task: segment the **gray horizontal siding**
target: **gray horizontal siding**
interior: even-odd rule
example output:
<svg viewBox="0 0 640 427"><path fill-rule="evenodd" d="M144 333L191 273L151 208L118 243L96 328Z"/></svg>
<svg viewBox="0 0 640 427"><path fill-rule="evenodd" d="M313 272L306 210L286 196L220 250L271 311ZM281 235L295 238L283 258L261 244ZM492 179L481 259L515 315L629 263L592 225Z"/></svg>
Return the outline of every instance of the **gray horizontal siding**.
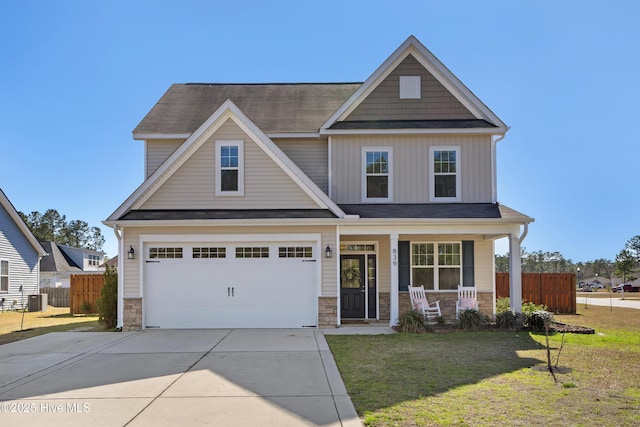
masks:
<svg viewBox="0 0 640 427"><path fill-rule="evenodd" d="M282 140L283 139L274 141L285 154L324 192L328 192L328 144L326 139Z"/></svg>
<svg viewBox="0 0 640 427"><path fill-rule="evenodd" d="M37 253L26 237L18 227L3 206L0 206L0 259L9 261L9 292L4 293L0 291L0 301L4 298L2 305L3 309L19 308L28 303L28 295L38 294L39 266L39 261ZM20 291L20 286L23 286L23 292ZM15 306L13 303L14 300L18 302Z"/></svg>
<svg viewBox="0 0 640 427"><path fill-rule="evenodd" d="M429 146L460 146L461 154L461 203L488 203L492 201L491 182L491 136L421 136L417 135L397 136L389 136L340 136L332 137L331 149L332 177L332 199L340 204L361 203L362 147L389 146L393 148L393 203L428 203L430 179L429 172Z"/></svg>
<svg viewBox="0 0 640 427"><path fill-rule="evenodd" d="M165 140L146 140L146 151L145 155L146 167L145 169L147 178L152 175L159 166L183 143L185 139L169 139Z"/></svg>

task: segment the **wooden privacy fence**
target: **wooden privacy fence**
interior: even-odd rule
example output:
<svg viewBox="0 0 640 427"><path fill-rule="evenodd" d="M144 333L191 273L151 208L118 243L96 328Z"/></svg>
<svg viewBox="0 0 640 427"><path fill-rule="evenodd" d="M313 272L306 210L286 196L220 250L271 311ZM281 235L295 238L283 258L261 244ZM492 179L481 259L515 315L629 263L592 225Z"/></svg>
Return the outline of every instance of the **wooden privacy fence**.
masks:
<svg viewBox="0 0 640 427"><path fill-rule="evenodd" d="M96 300L99 298L101 289L104 283L104 277L101 272L100 274L78 274L70 276L70 298L69 305L71 314L84 313L97 313Z"/></svg>
<svg viewBox="0 0 640 427"><path fill-rule="evenodd" d="M44 287L39 289L41 294L47 294L47 305L55 307L70 307L70 288L54 287Z"/></svg>
<svg viewBox="0 0 640 427"><path fill-rule="evenodd" d="M576 314L576 279L575 274L569 273L522 273L522 298L527 302L532 302L536 304L544 304L550 311L558 313ZM509 273L496 273L496 297L509 297Z"/></svg>

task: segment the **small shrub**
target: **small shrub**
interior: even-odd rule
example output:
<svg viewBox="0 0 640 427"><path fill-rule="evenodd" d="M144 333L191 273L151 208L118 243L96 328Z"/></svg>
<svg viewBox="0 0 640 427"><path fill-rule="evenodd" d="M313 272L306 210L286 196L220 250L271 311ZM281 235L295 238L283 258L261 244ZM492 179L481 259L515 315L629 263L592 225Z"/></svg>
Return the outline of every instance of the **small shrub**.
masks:
<svg viewBox="0 0 640 427"><path fill-rule="evenodd" d="M100 296L96 302L99 315L99 323L108 329L114 329L117 325L117 300L118 274L115 268L106 265L106 270L104 274L104 284L101 289Z"/></svg>
<svg viewBox="0 0 640 427"><path fill-rule="evenodd" d="M399 317L398 322L396 328L398 332L411 333L420 333L427 332L429 329L426 324L424 315L416 310L404 311Z"/></svg>
<svg viewBox="0 0 640 427"><path fill-rule="evenodd" d="M527 302L523 300L522 308L522 312L525 317L531 316L534 312L539 311L548 311L548 307L543 304L541 304L537 305L532 302Z"/></svg>
<svg viewBox="0 0 640 427"><path fill-rule="evenodd" d="M443 316L437 316L435 319L436 323L441 326L445 324L445 320Z"/></svg>
<svg viewBox="0 0 640 427"><path fill-rule="evenodd" d="M459 315L456 321L456 325L459 329L468 330L473 330L480 329L484 327L488 324L489 320L488 316L483 313L476 310L463 310Z"/></svg>
<svg viewBox="0 0 640 427"><path fill-rule="evenodd" d="M545 310L537 310L525 317L525 323L531 331L541 332L545 331L545 325L548 325L553 322L553 315Z"/></svg>
<svg viewBox="0 0 640 427"><path fill-rule="evenodd" d="M543 310L547 311L548 307L542 304L537 305L532 302L527 302L526 300L522 300L522 312L526 317L530 315L534 312L538 310ZM502 297L496 299L496 314L502 313L506 312L511 311L510 302L510 297Z"/></svg>
<svg viewBox="0 0 640 427"><path fill-rule="evenodd" d="M505 313L505 312L509 312L511 311L510 304L510 298L508 297L501 297L496 300L496 314Z"/></svg>
<svg viewBox="0 0 640 427"><path fill-rule="evenodd" d="M511 330L519 331L523 329L524 325L524 318L522 314L518 313L514 313L511 311L507 311L496 314L496 327L500 329Z"/></svg>

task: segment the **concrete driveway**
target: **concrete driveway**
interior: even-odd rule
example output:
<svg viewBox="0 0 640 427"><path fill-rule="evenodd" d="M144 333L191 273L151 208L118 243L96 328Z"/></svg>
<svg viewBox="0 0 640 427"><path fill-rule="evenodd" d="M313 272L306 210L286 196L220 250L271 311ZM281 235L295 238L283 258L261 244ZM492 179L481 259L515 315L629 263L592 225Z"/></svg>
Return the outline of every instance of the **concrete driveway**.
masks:
<svg viewBox="0 0 640 427"><path fill-rule="evenodd" d="M321 330L270 330L197 330L108 333L74 332L54 333L0 346L0 418L2 425L93 426L189 426L193 425L236 426L258 425L263 426L361 426Z"/></svg>

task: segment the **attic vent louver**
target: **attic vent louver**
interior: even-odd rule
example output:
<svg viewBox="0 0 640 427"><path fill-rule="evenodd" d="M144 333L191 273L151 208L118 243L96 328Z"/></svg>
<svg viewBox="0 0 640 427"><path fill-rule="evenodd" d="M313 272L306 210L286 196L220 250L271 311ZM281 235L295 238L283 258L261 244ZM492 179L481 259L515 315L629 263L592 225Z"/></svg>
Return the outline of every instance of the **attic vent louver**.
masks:
<svg viewBox="0 0 640 427"><path fill-rule="evenodd" d="M420 76L400 76L400 86L399 91L400 95L400 99L421 99L421 83Z"/></svg>

